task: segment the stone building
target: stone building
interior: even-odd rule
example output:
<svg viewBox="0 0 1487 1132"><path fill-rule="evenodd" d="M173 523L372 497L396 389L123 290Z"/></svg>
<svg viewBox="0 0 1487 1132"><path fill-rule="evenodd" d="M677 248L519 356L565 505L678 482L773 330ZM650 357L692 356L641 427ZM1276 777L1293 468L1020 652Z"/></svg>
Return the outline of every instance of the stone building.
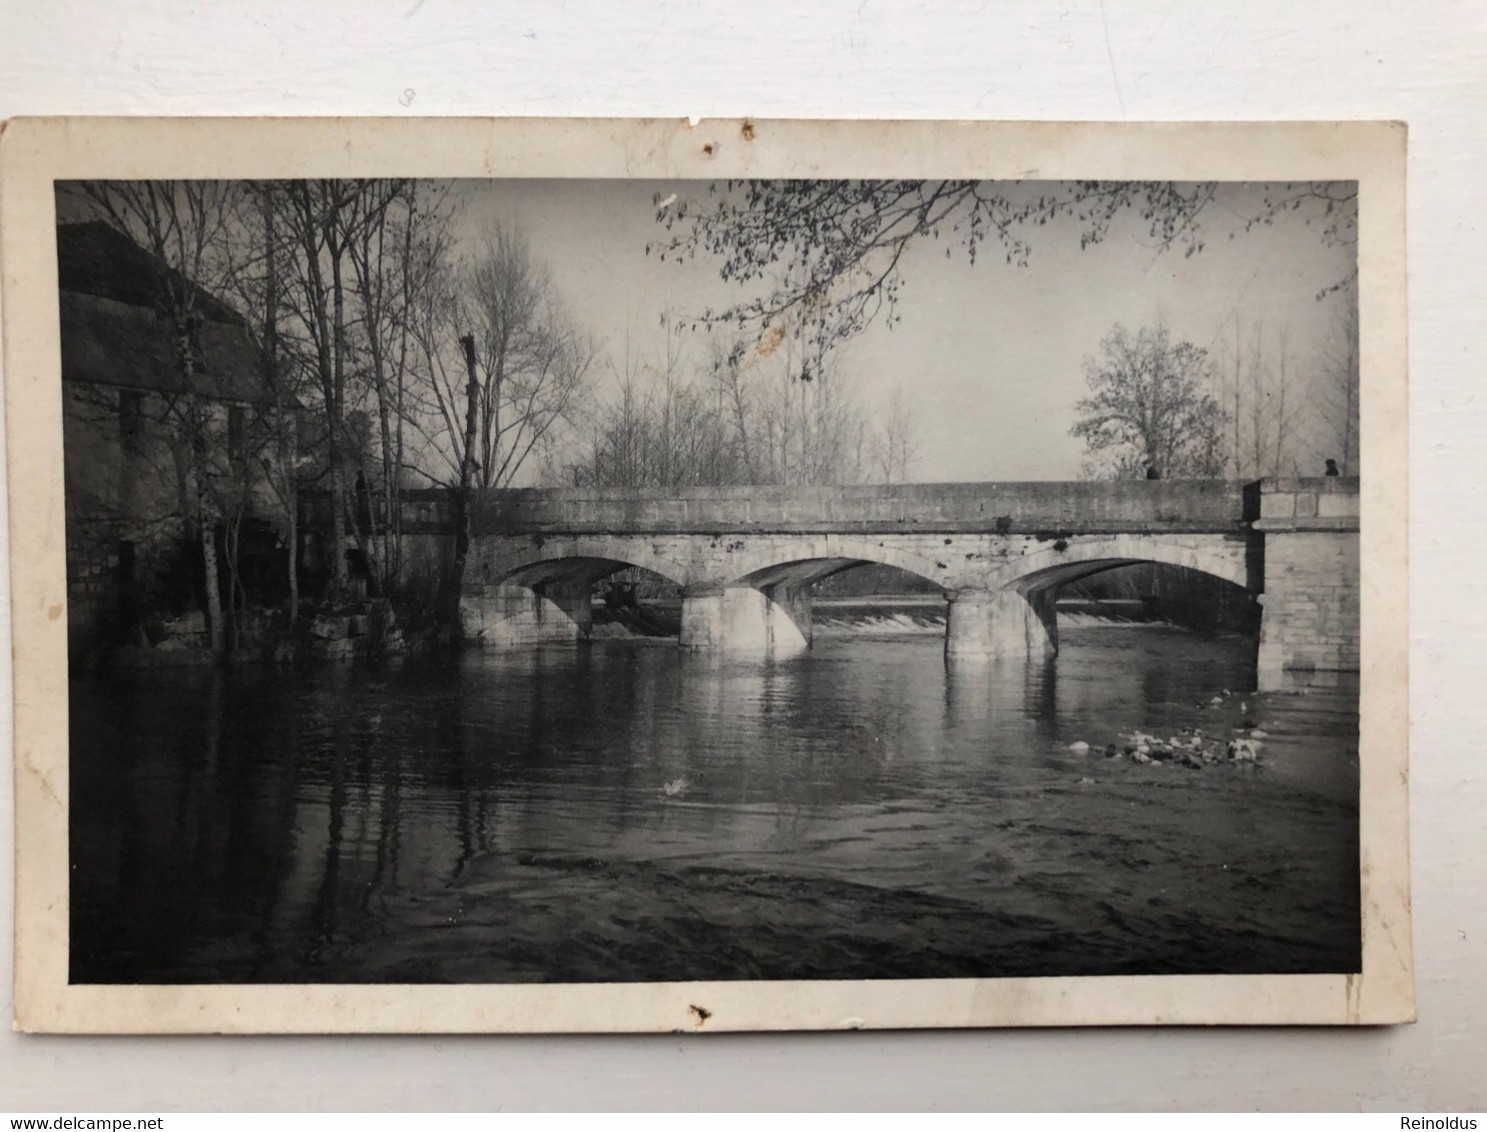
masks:
<svg viewBox="0 0 1487 1132"><path fill-rule="evenodd" d="M221 546L225 540L224 514L242 516L234 531L249 530L250 553L237 557L240 575L271 546L280 506L260 466L263 438L274 413L257 347L244 317L219 298L197 290L191 331L195 373L185 378L166 295L183 280L174 270L105 222L62 224L57 228L63 401L69 642L74 654L144 635L146 623L172 619L200 627L205 593L201 540L190 523L203 496Z"/></svg>

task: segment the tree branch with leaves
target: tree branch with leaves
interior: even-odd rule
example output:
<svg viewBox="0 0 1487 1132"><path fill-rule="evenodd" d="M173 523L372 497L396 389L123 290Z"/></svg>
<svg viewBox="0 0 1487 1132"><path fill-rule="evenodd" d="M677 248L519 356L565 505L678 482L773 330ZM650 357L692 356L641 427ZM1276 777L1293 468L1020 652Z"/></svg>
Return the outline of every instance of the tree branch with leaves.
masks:
<svg viewBox="0 0 1487 1132"><path fill-rule="evenodd" d="M972 266L993 251L1009 265L1027 265L1040 230L1061 224L1077 237L1081 249L1104 242L1122 216L1134 216L1154 250L1198 254L1217 231L1232 238L1291 214L1318 231L1325 245L1356 241L1356 183L1288 183L1271 185L1248 214L1211 222L1222 187L1217 183L1074 181L1065 182L911 181L734 180L710 184L705 199L656 198L656 220L665 233L646 247L663 261L713 260L722 280L745 292L734 304L702 310L696 322L747 327L757 335L785 323L809 343L796 377L810 381L828 352L879 319L893 326L905 284L905 255L918 244L939 243L948 258L960 253Z"/></svg>

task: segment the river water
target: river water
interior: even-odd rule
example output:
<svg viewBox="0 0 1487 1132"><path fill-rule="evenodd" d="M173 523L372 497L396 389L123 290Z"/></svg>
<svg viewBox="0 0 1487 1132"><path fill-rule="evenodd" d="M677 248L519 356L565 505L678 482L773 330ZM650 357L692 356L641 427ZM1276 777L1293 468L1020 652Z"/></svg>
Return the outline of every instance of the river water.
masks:
<svg viewBox="0 0 1487 1132"><path fill-rule="evenodd" d="M772 664L682 654L669 641L627 640L391 664L132 673L72 682L71 971L73 982L511 982L1357 971L1359 966L1357 681L1300 694L1253 694L1253 642L1149 625L1063 628L1061 655L1049 665L946 667L940 638L906 624L880 634L823 632L810 654ZM1166 735L1188 726L1226 737L1244 723L1267 731L1259 763L1190 767L1105 758L1100 748L1134 728Z"/></svg>

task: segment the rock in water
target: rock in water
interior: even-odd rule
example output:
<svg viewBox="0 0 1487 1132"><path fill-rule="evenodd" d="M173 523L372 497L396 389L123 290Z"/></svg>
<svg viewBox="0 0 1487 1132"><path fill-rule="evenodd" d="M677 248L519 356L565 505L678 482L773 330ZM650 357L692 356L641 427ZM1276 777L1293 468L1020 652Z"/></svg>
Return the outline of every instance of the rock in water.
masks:
<svg viewBox="0 0 1487 1132"><path fill-rule="evenodd" d="M1236 761L1256 761L1258 753L1258 746L1256 742L1250 739L1233 739L1228 743L1227 752L1229 759Z"/></svg>
<svg viewBox="0 0 1487 1132"><path fill-rule="evenodd" d="M1068 750L1074 753L1081 754L1088 753L1090 746L1087 742L1081 741L1077 741L1069 745Z"/></svg>

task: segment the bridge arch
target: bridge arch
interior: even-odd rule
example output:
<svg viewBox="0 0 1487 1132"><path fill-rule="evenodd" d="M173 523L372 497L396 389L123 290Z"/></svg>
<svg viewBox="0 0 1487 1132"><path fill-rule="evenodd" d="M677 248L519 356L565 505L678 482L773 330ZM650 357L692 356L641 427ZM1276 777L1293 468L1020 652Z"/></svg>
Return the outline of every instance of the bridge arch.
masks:
<svg viewBox="0 0 1487 1132"><path fill-rule="evenodd" d="M1153 562L1204 573L1253 592L1259 589L1245 541L1236 539L1183 540L1171 535L1114 535L1055 542L1045 548L999 565L985 579L989 590L1011 589L1022 594L1036 593L1107 570L1144 562Z"/></svg>
<svg viewBox="0 0 1487 1132"><path fill-rule="evenodd" d="M664 553L652 540L609 537L532 537L515 541L475 540L466 566L460 603L461 630L466 640L497 646L585 640L592 632L594 584L601 579L635 566L681 588L689 582L687 566Z"/></svg>
<svg viewBox="0 0 1487 1132"><path fill-rule="evenodd" d="M531 586L555 579L592 582L626 568L637 567L647 570L678 586L689 583L691 572L685 564L659 551L655 546L640 540L567 537L537 541L475 562L467 575L467 584L490 586L512 584Z"/></svg>
<svg viewBox="0 0 1487 1132"><path fill-rule="evenodd" d="M865 564L875 564L893 567L942 587L946 585L947 565L935 562L910 550L888 545L886 540L829 534L806 538L794 537L783 544L769 540L749 541L728 556L726 571L726 585L765 588L781 585L800 589L848 568Z"/></svg>
<svg viewBox="0 0 1487 1132"><path fill-rule="evenodd" d="M943 591L948 564L932 562L886 539L834 534L759 536L712 539L712 577L687 589L682 607L681 646L781 656L809 648L813 637L812 584L857 566L881 564L923 580Z"/></svg>
<svg viewBox="0 0 1487 1132"><path fill-rule="evenodd" d="M962 658L1050 658L1058 653L1057 593L1063 585L1120 567L1142 563L1157 563L1214 577L1253 594L1258 588L1245 541L1221 537L1206 539L1125 534L1056 540L1042 549L996 564L984 577L981 584L954 591L947 631L947 656Z"/></svg>

